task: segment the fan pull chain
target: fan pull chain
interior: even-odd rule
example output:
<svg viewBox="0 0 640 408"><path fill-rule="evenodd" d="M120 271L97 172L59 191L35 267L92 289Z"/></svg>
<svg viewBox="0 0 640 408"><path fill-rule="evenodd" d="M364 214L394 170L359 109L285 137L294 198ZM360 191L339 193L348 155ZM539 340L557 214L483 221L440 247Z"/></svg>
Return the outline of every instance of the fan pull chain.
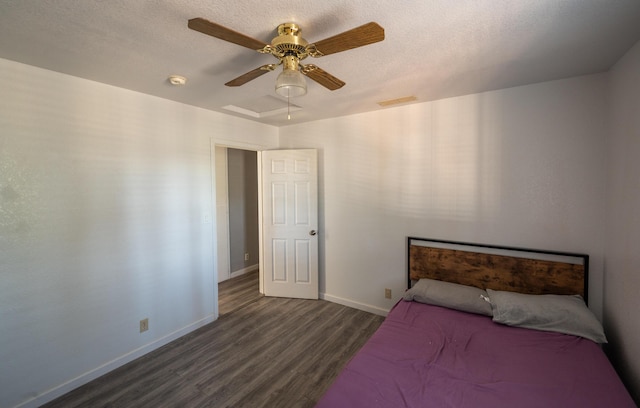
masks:
<svg viewBox="0 0 640 408"><path fill-rule="evenodd" d="M288 88L287 91L287 116L289 121L291 119L290 112L290 98L289 94L290 90Z"/></svg>

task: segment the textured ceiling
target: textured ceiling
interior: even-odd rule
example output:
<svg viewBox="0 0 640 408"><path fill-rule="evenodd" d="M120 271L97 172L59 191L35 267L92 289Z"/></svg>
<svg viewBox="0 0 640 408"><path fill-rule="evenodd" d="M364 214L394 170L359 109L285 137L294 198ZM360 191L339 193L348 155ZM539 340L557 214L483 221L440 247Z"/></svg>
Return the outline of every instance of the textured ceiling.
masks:
<svg viewBox="0 0 640 408"><path fill-rule="evenodd" d="M377 102L411 96L420 102L580 75L607 71L640 37L640 0L497 0L347 1L339 0L312 1L174 0L0 0L0 57L212 110L278 126L381 109ZM347 83L343 88L332 92L308 79L308 95L291 100L297 106L287 121L286 101L274 94L276 70L237 88L225 87L224 83L263 64L276 62L275 58L187 29L187 19L202 17L267 43L276 35L275 28L282 22L296 22L301 26L304 38L312 43L374 20L384 28L386 37L383 42L312 60L315 64ZM166 80L173 73L189 78L185 87L174 87Z"/></svg>

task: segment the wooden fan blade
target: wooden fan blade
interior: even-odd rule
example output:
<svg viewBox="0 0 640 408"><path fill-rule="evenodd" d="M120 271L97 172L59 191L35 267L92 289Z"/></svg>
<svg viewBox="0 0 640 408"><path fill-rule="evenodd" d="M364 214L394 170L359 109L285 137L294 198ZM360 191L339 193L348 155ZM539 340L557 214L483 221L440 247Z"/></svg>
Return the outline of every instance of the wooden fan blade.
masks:
<svg viewBox="0 0 640 408"><path fill-rule="evenodd" d="M193 30L239 45L255 50L259 50L265 47L267 44L263 42L232 30L225 27L202 18L194 18L189 20L188 21L188 27Z"/></svg>
<svg viewBox="0 0 640 408"><path fill-rule="evenodd" d="M311 65L305 65L301 70L303 74L330 90L336 90L340 88L345 85L345 82L337 78L325 71L318 67L314 65L310 64Z"/></svg>
<svg viewBox="0 0 640 408"><path fill-rule="evenodd" d="M246 73L224 84L230 87L240 86L252 80L257 78L262 75L273 70L276 66L273 64L267 64L269 65L264 65Z"/></svg>
<svg viewBox="0 0 640 408"><path fill-rule="evenodd" d="M370 22L361 26L314 43L315 48L320 55L327 55L363 46L384 40L384 30L381 26L374 22Z"/></svg>

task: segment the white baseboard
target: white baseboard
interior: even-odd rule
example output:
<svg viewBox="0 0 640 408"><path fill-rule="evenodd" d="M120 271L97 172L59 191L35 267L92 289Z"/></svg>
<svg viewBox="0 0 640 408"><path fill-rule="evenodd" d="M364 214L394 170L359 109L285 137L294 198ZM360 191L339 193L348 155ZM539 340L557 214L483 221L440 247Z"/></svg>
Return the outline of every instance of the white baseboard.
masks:
<svg viewBox="0 0 640 408"><path fill-rule="evenodd" d="M324 293L319 294L320 299L326 300L335 303L350 307L368 312L386 317L389 311L385 309L375 306L354 301L347 299L342 298Z"/></svg>
<svg viewBox="0 0 640 408"><path fill-rule="evenodd" d="M259 264L255 264L240 270L235 271L230 273L230 278L234 278L245 274L253 271L259 269Z"/></svg>
<svg viewBox="0 0 640 408"><path fill-rule="evenodd" d="M209 316L182 328L152 342L104 364L81 375L17 405L13 408L36 408L61 396L107 373L132 361L181 337L215 320L213 316Z"/></svg>

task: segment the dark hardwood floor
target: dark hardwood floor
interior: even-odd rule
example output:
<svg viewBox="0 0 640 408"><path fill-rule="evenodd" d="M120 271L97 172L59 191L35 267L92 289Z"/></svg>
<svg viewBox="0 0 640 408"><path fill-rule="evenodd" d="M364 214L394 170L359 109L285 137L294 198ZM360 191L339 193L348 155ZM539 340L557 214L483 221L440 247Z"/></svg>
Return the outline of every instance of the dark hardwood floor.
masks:
<svg viewBox="0 0 640 408"><path fill-rule="evenodd" d="M257 300L262 296L259 292L259 281L258 270L222 282L218 284L219 294L219 315L222 316L227 314Z"/></svg>
<svg viewBox="0 0 640 408"><path fill-rule="evenodd" d="M381 324L383 317L325 301L262 297L258 292L258 274L254 272L219 284L220 314L219 319L89 383L49 403L45 407L280 407L313 407L347 362Z"/></svg>

